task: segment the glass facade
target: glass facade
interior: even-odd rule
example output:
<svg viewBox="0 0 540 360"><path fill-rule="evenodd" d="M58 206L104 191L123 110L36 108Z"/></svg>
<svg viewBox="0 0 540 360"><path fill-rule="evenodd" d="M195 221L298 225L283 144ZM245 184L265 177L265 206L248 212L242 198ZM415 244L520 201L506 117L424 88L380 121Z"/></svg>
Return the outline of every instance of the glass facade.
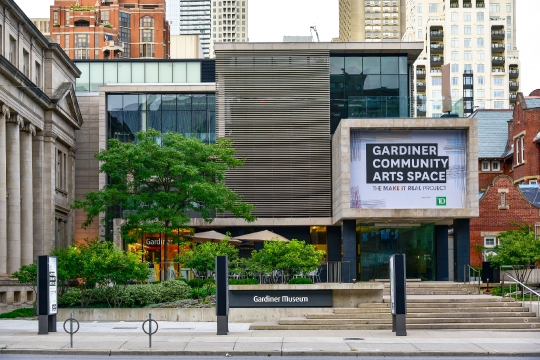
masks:
<svg viewBox="0 0 540 360"><path fill-rule="evenodd" d="M187 137L195 137L206 143L215 143L215 94L107 94L107 131L109 139L114 138L126 142L135 140L137 132L150 129L154 129L163 133L170 132L180 133Z"/></svg>
<svg viewBox="0 0 540 360"><path fill-rule="evenodd" d="M361 282L376 279L389 279L389 257L394 254L406 254L406 276L410 279L421 279L427 281L436 281L435 233L435 226L431 224L419 226L376 226L368 224L362 224L357 226L358 275Z"/></svg>
<svg viewBox="0 0 540 360"><path fill-rule="evenodd" d="M76 80L76 92L98 92L100 86L108 84L176 84L189 83L193 84L202 83L215 82L214 60L200 61L186 61L170 60L148 61L138 61L134 60L126 61L110 61L75 62L81 72L81 76Z"/></svg>
<svg viewBox="0 0 540 360"><path fill-rule="evenodd" d="M366 118L409 117L409 104L407 56L368 56L330 55L330 98L331 134L335 131L341 119L348 118Z"/></svg>

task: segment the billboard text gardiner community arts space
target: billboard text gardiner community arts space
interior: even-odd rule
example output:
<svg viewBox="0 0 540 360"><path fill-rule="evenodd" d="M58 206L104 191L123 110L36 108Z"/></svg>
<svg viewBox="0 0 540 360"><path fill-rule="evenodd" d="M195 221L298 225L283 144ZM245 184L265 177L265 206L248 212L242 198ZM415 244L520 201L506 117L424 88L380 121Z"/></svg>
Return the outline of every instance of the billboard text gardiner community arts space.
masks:
<svg viewBox="0 0 540 360"><path fill-rule="evenodd" d="M351 208L411 209L426 208L461 208L465 207L466 185L466 160L467 152L465 130L400 130L368 131L351 129Z"/></svg>

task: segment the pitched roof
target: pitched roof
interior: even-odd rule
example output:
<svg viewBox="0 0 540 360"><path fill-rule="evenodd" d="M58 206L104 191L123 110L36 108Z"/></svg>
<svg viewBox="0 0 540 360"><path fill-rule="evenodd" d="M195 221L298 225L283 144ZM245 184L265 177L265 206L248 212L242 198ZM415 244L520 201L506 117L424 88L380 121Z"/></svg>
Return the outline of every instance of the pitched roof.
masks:
<svg viewBox="0 0 540 360"><path fill-rule="evenodd" d="M477 109L470 117L476 118L478 122L478 158L502 158L506 152L506 150L508 139L508 121L512 119L513 110L493 110Z"/></svg>
<svg viewBox="0 0 540 360"><path fill-rule="evenodd" d="M527 108L536 108L540 107L540 97L524 97L524 98L526 105Z"/></svg>
<svg viewBox="0 0 540 360"><path fill-rule="evenodd" d="M540 187L537 185L519 185L519 187L524 196L534 205L540 207Z"/></svg>

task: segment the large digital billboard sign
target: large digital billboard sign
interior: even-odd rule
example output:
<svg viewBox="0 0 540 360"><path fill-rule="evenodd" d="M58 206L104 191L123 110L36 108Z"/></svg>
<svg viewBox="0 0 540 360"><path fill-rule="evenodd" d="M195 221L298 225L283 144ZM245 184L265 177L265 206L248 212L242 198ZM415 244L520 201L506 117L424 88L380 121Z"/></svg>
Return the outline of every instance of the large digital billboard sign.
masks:
<svg viewBox="0 0 540 360"><path fill-rule="evenodd" d="M392 209L457 208L465 208L467 145L465 130L386 130L368 131L351 129L351 164L350 172L351 194L351 208Z"/></svg>

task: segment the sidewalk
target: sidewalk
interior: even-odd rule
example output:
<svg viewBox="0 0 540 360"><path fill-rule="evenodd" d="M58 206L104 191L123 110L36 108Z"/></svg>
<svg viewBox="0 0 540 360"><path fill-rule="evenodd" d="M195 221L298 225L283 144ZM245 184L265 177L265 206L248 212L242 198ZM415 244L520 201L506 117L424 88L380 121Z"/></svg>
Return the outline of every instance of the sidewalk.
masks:
<svg viewBox="0 0 540 360"><path fill-rule="evenodd" d="M407 337L396 337L391 331L345 331L341 330L267 331L251 331L247 323L229 323L230 334L226 336L216 336L216 323L186 322L159 322L159 330L152 338L152 346L150 350L148 335L144 334L141 328L142 322L82 322L79 332L74 335L74 346L71 350L69 335L62 329L63 323L57 323L58 332L37 336L37 320L0 320L0 354L111 355L151 354L158 355L186 355L190 356L205 355L224 356L228 353L232 356L423 356L519 356L540 357L540 332L484 331L426 331L418 330L408 331Z"/></svg>

